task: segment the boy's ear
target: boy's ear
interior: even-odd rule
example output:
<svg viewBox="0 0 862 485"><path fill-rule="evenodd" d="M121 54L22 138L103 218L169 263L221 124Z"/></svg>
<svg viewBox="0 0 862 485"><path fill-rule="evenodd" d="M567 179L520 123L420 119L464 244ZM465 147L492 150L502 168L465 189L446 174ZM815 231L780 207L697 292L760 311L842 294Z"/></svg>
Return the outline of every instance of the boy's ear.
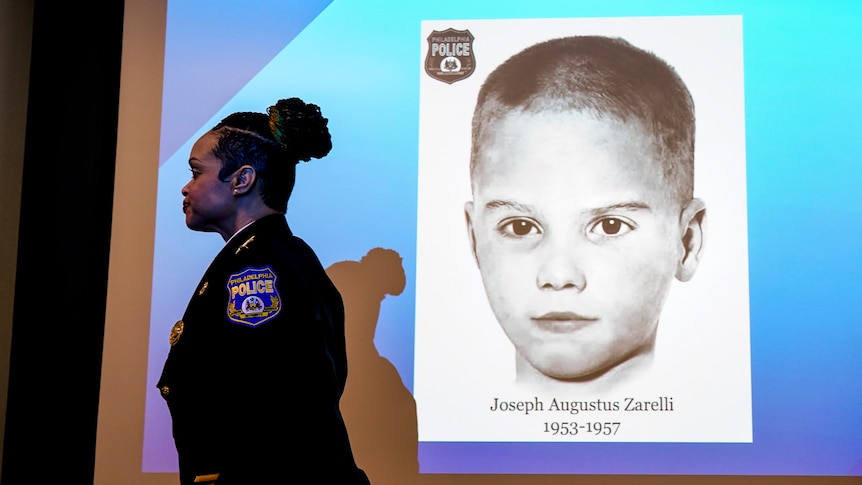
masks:
<svg viewBox="0 0 862 485"><path fill-rule="evenodd" d="M706 209L704 203L699 199L693 198L683 209L680 217L681 235L681 241L683 252L676 271L676 279L685 282L692 278L698 266L705 240Z"/></svg>
<svg viewBox="0 0 862 485"><path fill-rule="evenodd" d="M473 225L472 220L472 215L474 203L471 201L466 202L464 207L466 227L470 244L471 251L475 261L478 263L476 252L476 243Z"/></svg>

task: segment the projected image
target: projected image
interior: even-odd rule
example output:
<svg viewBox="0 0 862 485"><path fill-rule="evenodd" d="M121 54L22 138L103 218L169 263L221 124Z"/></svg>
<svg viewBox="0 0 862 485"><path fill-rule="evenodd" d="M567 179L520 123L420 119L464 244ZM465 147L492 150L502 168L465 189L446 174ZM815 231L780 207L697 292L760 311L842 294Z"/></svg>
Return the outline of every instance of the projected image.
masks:
<svg viewBox="0 0 862 485"><path fill-rule="evenodd" d="M423 23L424 67L420 98L419 211L417 244L416 390L420 441L686 441L751 442L751 415L741 34L739 18L730 17L450 21Z"/></svg>
<svg viewBox="0 0 862 485"><path fill-rule="evenodd" d="M263 110L275 99L294 95L319 105L329 119L334 147L324 163L301 168L287 217L294 232L312 245L345 301L349 374L341 406L357 462L376 483L487 483L502 474L540 484L579 481L574 475L860 476L860 457L859 302L855 296L862 257L848 222L858 218L858 103L852 102L862 71L854 62L862 7L805 2L776 6L752 1L675 5L646 2L541 1L537 2L394 2L387 0L204 2L167 1L155 218L151 282L141 273L115 285L144 302L140 318L148 337L113 352L134 362L137 406L106 402L101 408L132 413L121 422L141 424L134 434L117 425L100 427L134 444L132 465L147 484L179 470L169 411L156 386L170 347L170 334L213 257L225 247L221 238L187 230L180 204L193 142L230 112ZM105 338L124 342L132 322L114 316ZM121 367L106 352L105 370ZM144 251L111 250L119 257Z"/></svg>

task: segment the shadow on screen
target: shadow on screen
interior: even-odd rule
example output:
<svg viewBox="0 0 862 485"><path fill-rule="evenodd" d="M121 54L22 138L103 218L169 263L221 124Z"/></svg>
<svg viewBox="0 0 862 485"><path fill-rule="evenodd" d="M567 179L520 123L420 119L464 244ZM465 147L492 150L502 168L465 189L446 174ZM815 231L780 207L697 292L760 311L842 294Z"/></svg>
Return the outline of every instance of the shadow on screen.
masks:
<svg viewBox="0 0 862 485"><path fill-rule="evenodd" d="M420 478L417 457L418 435L415 401L392 363L379 354L374 343L374 338L382 301L388 295L399 296L407 284L401 256L393 250L374 247L359 261L344 261L333 264L326 271L341 293L344 301L346 318L345 329L349 370L347 382L341 405L357 464L366 471L372 483L376 485L416 483Z"/></svg>

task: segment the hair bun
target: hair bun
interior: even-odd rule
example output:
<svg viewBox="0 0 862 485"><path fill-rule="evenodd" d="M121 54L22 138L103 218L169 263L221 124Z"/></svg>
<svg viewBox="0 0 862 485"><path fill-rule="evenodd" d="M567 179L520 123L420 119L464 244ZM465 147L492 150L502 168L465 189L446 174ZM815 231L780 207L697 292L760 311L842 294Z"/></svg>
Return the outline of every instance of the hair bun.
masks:
<svg viewBox="0 0 862 485"><path fill-rule="evenodd" d="M332 148L331 137L327 125L329 120L322 116L320 108L314 104L306 103L299 98L280 99L276 104L267 109L269 120L270 128L274 137L284 148L290 152L297 161L308 161L312 158L321 158L327 155Z"/></svg>

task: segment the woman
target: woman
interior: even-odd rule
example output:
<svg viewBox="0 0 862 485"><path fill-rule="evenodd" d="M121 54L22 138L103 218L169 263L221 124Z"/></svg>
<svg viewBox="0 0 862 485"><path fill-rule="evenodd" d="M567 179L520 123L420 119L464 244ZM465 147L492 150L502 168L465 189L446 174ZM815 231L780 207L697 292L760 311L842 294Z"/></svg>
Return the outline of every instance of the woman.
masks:
<svg viewBox="0 0 862 485"><path fill-rule="evenodd" d="M292 98L280 100L265 113L241 112L230 115L195 142L189 158L192 178L182 189L186 225L193 230L219 233L227 242L206 271L181 318L170 331L171 348L158 385L171 413L182 483L243 484L293 483L298 478L315 483L368 484L366 474L356 466L339 406L347 374L344 334L344 312L341 298L312 249L290 231L285 216L298 162L326 156L332 147L327 123L318 106Z"/></svg>

